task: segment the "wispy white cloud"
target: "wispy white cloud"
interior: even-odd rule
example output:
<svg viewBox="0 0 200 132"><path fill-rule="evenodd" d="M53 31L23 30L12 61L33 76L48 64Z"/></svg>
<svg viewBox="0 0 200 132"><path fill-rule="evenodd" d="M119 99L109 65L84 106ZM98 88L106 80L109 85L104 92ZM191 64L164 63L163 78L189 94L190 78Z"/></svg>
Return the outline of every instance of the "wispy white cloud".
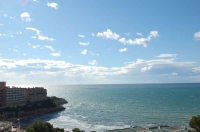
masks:
<svg viewBox="0 0 200 132"><path fill-rule="evenodd" d="M44 41L55 41L55 39L54 38L50 38L46 36L41 35L41 31L35 28L31 27L26 27L26 30L30 30L36 32L36 34L37 36L33 36L30 38L36 39L37 37L38 36L38 39Z"/></svg>
<svg viewBox="0 0 200 132"><path fill-rule="evenodd" d="M193 66L192 71L196 73L200 73L200 67L194 67Z"/></svg>
<svg viewBox="0 0 200 132"><path fill-rule="evenodd" d="M79 34L78 37L83 38L85 37L85 35Z"/></svg>
<svg viewBox="0 0 200 132"><path fill-rule="evenodd" d="M120 35L117 35L119 34L113 32L109 29L105 30L107 31L102 32L98 32L97 35L99 37L101 37L107 39L112 39L117 40L122 43L124 44L137 45L144 45L142 46L147 47L152 38L157 38L159 36L158 31L152 31L150 32L148 37L144 38L129 39L123 38L125 37L120 37ZM142 34L140 33L136 33L141 36Z"/></svg>
<svg viewBox="0 0 200 132"><path fill-rule="evenodd" d="M28 46L31 46L31 43L27 41Z"/></svg>
<svg viewBox="0 0 200 132"><path fill-rule="evenodd" d="M23 21L30 22L31 20L30 14L27 12L23 12L20 16Z"/></svg>
<svg viewBox="0 0 200 132"><path fill-rule="evenodd" d="M35 49L40 47L40 45L34 45L31 47Z"/></svg>
<svg viewBox="0 0 200 132"><path fill-rule="evenodd" d="M178 54L161 54L155 57L159 58L174 58L178 56Z"/></svg>
<svg viewBox="0 0 200 132"><path fill-rule="evenodd" d="M7 17L7 14L4 14L4 17Z"/></svg>
<svg viewBox="0 0 200 132"><path fill-rule="evenodd" d="M5 24L0 24L0 26L3 26Z"/></svg>
<svg viewBox="0 0 200 132"><path fill-rule="evenodd" d="M120 36L117 34L113 32L109 29L105 30L107 31L102 32L98 32L97 35L99 37L105 38L108 39L115 39L115 40L119 38Z"/></svg>
<svg viewBox="0 0 200 132"><path fill-rule="evenodd" d="M200 32L196 32L194 35L194 37L196 40L200 40Z"/></svg>
<svg viewBox="0 0 200 132"><path fill-rule="evenodd" d="M81 51L81 54L85 55L86 53L87 55L87 49L85 49Z"/></svg>
<svg viewBox="0 0 200 132"><path fill-rule="evenodd" d="M16 52L20 52L18 50L14 49L12 49L8 48L8 50Z"/></svg>
<svg viewBox="0 0 200 132"><path fill-rule="evenodd" d="M37 0L33 0L33 2L40 2Z"/></svg>
<svg viewBox="0 0 200 132"><path fill-rule="evenodd" d="M25 52L24 54L23 52L23 56L26 56Z"/></svg>
<svg viewBox="0 0 200 132"><path fill-rule="evenodd" d="M119 52L125 52L129 49L126 48L122 48L124 49L119 49Z"/></svg>
<svg viewBox="0 0 200 132"><path fill-rule="evenodd" d="M89 45L89 42L79 42L80 45L87 46Z"/></svg>
<svg viewBox="0 0 200 132"><path fill-rule="evenodd" d="M14 36L13 35L5 34L0 34L0 37L9 37L13 38Z"/></svg>
<svg viewBox="0 0 200 132"><path fill-rule="evenodd" d="M141 67L141 72L145 72L151 69L153 67L149 66L147 66L142 68Z"/></svg>
<svg viewBox="0 0 200 132"><path fill-rule="evenodd" d="M31 27L26 27L26 30L30 30L36 32L37 35L39 35L41 31L35 28Z"/></svg>
<svg viewBox="0 0 200 132"><path fill-rule="evenodd" d="M144 36L140 33L137 33L138 36Z"/></svg>
<svg viewBox="0 0 200 132"><path fill-rule="evenodd" d="M112 79L116 82L121 83L125 80L129 79L129 83L135 80L134 83L138 82L138 78L140 79L139 83L144 82L149 82L148 80L150 79L150 82L173 82L175 80L180 80L183 78L190 82L194 82L194 80L198 80L200 76L200 67L194 62L190 62L184 61L180 62L175 59L159 59L147 60L139 59L135 61L126 63L120 67L112 67L110 68L102 66L96 66L97 61L93 60L88 63L88 65L74 64L68 62L56 60L52 60L30 59L20 60L0 58L0 69L1 73L0 80L2 76L11 79L14 75L18 77L18 75L23 75L24 80L32 80L29 78L37 78L39 82L44 82L46 78L50 77L56 80L64 79L65 80L72 79L71 81L75 80L78 78L87 83L93 81L91 82L97 83L101 82L102 83L113 82ZM55 74L59 76L59 78L54 78ZM14 70L18 68L22 70ZM58 57L58 54L53 54ZM13 75L11 72L15 72ZM145 78L145 80L142 79ZM88 80L88 82L85 81ZM82 82L77 82L80 83Z"/></svg>
<svg viewBox="0 0 200 132"><path fill-rule="evenodd" d="M48 45L44 47L52 51L53 52L55 52L54 48L51 46L48 46Z"/></svg>
<svg viewBox="0 0 200 132"><path fill-rule="evenodd" d="M93 33L90 34L93 36L95 36L95 34Z"/></svg>
<svg viewBox="0 0 200 132"><path fill-rule="evenodd" d="M54 2L50 3L47 3L47 6L53 8L57 10L58 8L58 4Z"/></svg>
<svg viewBox="0 0 200 132"><path fill-rule="evenodd" d="M30 38L36 39L37 37L38 36L33 36Z"/></svg>
<svg viewBox="0 0 200 132"><path fill-rule="evenodd" d="M94 65L92 66L97 65L98 65L98 64L97 60L93 60L88 62L89 65Z"/></svg>
<svg viewBox="0 0 200 132"><path fill-rule="evenodd" d="M55 39L54 38L50 38L45 36L39 35L38 38L40 40L46 41L44 40L51 41L55 41Z"/></svg>
<svg viewBox="0 0 200 132"><path fill-rule="evenodd" d="M126 40L124 37L119 39L118 41L124 44L137 45L144 45L142 46L147 47L152 38L155 38L159 36L158 31L151 31L148 37L146 38L137 38L133 40L131 39Z"/></svg>
<svg viewBox="0 0 200 132"><path fill-rule="evenodd" d="M61 56L61 54L59 53L51 53L52 56L57 57Z"/></svg>
<svg viewBox="0 0 200 132"><path fill-rule="evenodd" d="M99 54L96 54L91 51L89 51L89 54L95 56L99 56Z"/></svg>
<svg viewBox="0 0 200 132"><path fill-rule="evenodd" d="M20 31L18 31L17 34L20 35L23 33Z"/></svg>
<svg viewBox="0 0 200 132"><path fill-rule="evenodd" d="M125 33L126 36L130 36L130 33Z"/></svg>

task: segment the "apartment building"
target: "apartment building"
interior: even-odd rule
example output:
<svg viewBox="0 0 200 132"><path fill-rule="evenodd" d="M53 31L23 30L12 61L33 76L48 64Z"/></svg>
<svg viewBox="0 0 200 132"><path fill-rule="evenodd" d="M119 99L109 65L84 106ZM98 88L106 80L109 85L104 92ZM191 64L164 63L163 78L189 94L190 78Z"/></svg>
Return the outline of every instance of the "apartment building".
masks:
<svg viewBox="0 0 200 132"><path fill-rule="evenodd" d="M0 88L2 88L6 87L6 82L0 82Z"/></svg>
<svg viewBox="0 0 200 132"><path fill-rule="evenodd" d="M27 101L33 102L38 101L43 101L47 99L47 90L42 87L35 87L33 88L27 88L25 91L26 102Z"/></svg>
<svg viewBox="0 0 200 132"><path fill-rule="evenodd" d="M0 108L3 107L21 106L26 104L27 101L33 102L38 101L43 101L47 99L47 90L42 87L27 88L15 87L10 87L6 86L6 82L0 82Z"/></svg>
<svg viewBox="0 0 200 132"><path fill-rule="evenodd" d="M2 98L3 102L2 105L5 106L9 107L11 106L24 105L26 103L25 96L25 89L27 88L23 88L11 87L13 88L8 87L4 87L3 90L3 100Z"/></svg>

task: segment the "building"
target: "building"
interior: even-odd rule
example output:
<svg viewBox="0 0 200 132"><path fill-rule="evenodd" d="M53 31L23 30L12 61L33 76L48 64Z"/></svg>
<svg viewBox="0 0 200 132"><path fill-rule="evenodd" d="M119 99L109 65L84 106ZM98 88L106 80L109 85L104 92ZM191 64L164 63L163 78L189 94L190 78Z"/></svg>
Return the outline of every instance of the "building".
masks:
<svg viewBox="0 0 200 132"><path fill-rule="evenodd" d="M13 87L12 88L8 87L4 87L2 91L3 96L2 99L2 106L10 107L14 106L23 105L26 103L25 96L25 88L21 88Z"/></svg>
<svg viewBox="0 0 200 132"><path fill-rule="evenodd" d="M0 82L0 88L2 88L6 87L6 82L2 81L4 82Z"/></svg>
<svg viewBox="0 0 200 132"><path fill-rule="evenodd" d="M15 87L14 86L10 88L11 87L6 86L6 82L0 82L0 108L6 107L19 106L25 105L27 101L28 102L43 101L47 99L47 90L42 87L27 88Z"/></svg>
<svg viewBox="0 0 200 132"><path fill-rule="evenodd" d="M25 91L26 102L27 101L33 102L38 101L43 101L47 99L47 90L42 87L35 87L33 88L27 88Z"/></svg>

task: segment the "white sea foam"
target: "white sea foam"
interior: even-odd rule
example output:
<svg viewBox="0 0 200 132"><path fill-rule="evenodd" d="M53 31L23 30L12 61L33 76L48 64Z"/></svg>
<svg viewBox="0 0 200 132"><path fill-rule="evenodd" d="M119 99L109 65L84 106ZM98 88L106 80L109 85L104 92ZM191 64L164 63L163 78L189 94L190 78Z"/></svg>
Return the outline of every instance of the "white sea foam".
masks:
<svg viewBox="0 0 200 132"><path fill-rule="evenodd" d="M125 128L130 126L126 125L125 125L121 122L115 124L118 124L118 126L116 125L108 126L100 124L89 124L86 122L71 118L67 116L60 116L60 117L53 119L52 118L49 122L55 126L53 127L58 127L65 128L65 130L70 131L74 128L78 128L82 130L85 130L86 132L93 131L102 132L106 130L119 129ZM82 116L85 118L88 118L86 117Z"/></svg>

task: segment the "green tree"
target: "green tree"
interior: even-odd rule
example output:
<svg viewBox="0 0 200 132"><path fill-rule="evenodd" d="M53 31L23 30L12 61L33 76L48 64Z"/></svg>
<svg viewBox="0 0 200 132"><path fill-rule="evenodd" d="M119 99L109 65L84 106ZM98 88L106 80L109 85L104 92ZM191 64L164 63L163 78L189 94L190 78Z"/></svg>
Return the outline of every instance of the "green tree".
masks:
<svg viewBox="0 0 200 132"><path fill-rule="evenodd" d="M53 125L49 124L51 123L39 121L36 121L34 122L26 128L26 132L55 132L53 128Z"/></svg>
<svg viewBox="0 0 200 132"><path fill-rule="evenodd" d="M200 115L196 115L198 116L194 116L190 119L189 124L191 128L193 128L198 132L200 132Z"/></svg>
<svg viewBox="0 0 200 132"><path fill-rule="evenodd" d="M53 128L53 131L56 132L64 132L64 129L62 128Z"/></svg>
<svg viewBox="0 0 200 132"><path fill-rule="evenodd" d="M71 130L74 132L86 132L84 131L79 129L79 128L75 128Z"/></svg>

